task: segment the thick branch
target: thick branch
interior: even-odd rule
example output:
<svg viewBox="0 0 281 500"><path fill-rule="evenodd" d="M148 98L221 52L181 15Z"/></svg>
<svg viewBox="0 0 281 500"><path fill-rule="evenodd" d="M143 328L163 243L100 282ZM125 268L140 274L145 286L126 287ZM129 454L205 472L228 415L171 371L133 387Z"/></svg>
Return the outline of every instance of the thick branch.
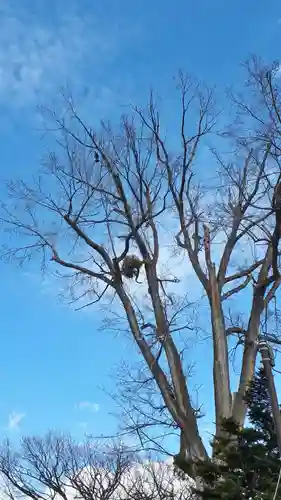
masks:
<svg viewBox="0 0 281 500"><path fill-rule="evenodd" d="M225 284L237 279L244 278L242 277L248 276L259 267L263 264L264 260L265 259L261 259L259 260L246 269L239 271L236 273L225 278L224 283Z"/></svg>
<svg viewBox="0 0 281 500"><path fill-rule="evenodd" d="M250 274L243 283L233 288L225 293L221 296L221 300L223 301L227 299L240 291L244 289L245 289L252 279L252 277Z"/></svg>

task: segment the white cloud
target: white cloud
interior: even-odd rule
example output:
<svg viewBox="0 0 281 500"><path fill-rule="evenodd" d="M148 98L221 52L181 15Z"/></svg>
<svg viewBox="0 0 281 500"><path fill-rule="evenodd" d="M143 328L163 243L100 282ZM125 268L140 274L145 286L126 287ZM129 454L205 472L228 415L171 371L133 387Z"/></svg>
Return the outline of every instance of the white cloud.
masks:
<svg viewBox="0 0 281 500"><path fill-rule="evenodd" d="M84 401L77 403L76 408L79 410L87 410L93 412L97 412L100 410L100 406L98 403L94 403L89 401Z"/></svg>
<svg viewBox="0 0 281 500"><path fill-rule="evenodd" d="M275 78L280 78L281 76L281 66L279 62L278 61L278 65L276 65L276 67L273 74L274 74Z"/></svg>
<svg viewBox="0 0 281 500"><path fill-rule="evenodd" d="M9 415L8 420L8 429L11 430L18 430L21 423L24 418L25 418L26 414L22 412L13 412Z"/></svg>
<svg viewBox="0 0 281 500"><path fill-rule="evenodd" d="M2 20L0 35L0 102L10 106L14 104L19 105L36 104L47 96L53 96L58 87L70 83L80 81L81 71L94 69L97 64L106 62L108 54L112 55L116 50L116 43L115 34L110 29L106 32L102 31L98 24L98 20L88 15L78 14L69 6L67 14L58 7L54 14L54 19L52 23L48 23L43 12L35 14L28 10L23 8L19 2L15 7L12 0L0 4L0 13Z"/></svg>

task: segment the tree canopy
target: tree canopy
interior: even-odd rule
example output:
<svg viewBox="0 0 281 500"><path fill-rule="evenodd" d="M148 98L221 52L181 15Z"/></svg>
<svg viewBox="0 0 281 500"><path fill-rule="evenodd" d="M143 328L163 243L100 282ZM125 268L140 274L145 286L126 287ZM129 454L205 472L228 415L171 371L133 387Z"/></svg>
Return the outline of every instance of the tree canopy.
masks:
<svg viewBox="0 0 281 500"><path fill-rule="evenodd" d="M198 428L201 401L196 406L190 387L190 379L186 361L187 347L183 342L196 332L190 296L196 280L208 311L214 371L205 378L213 378L216 436L220 436L222 419L232 417L239 425L243 425L246 413L245 395L247 386L254 374L260 325L267 331L270 323L270 342L279 342L270 309L280 284L280 277L272 271L277 223L272 201L275 187L280 175L280 82L276 77L276 65L267 65L256 57L247 62L247 82L244 95L229 92L228 97L234 111L230 127L215 100L215 91L180 73L177 87L180 106L176 144L165 132L157 102L151 94L147 109L134 108L130 116L122 116L117 128L103 122L95 129L83 120L70 95L64 95L64 110L62 114L53 110L48 113L56 141L55 149L43 159L42 167L30 183L22 179L8 183L8 197L2 202L0 219L6 235L1 257L22 264L31 259L57 276L64 279L64 287L78 308L92 306L97 302L104 308L114 307L114 327L128 330L145 364L141 378L133 381L139 388L126 411L131 418L138 437L149 440L153 426L161 424L167 431L179 433L181 455L206 460L207 452ZM135 253L141 264L140 285L122 274L124 259ZM231 351L240 351L239 387L230 387ZM175 254L182 264L173 268Z"/></svg>

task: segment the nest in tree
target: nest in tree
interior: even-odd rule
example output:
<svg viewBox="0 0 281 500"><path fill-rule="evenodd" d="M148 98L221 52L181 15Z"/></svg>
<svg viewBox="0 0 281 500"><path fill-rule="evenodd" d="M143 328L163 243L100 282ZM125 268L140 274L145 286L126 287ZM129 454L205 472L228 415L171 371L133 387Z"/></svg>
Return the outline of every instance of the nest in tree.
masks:
<svg viewBox="0 0 281 500"><path fill-rule="evenodd" d="M124 259L122 263L121 271L124 276L131 279L134 278L138 279L140 269L143 264L143 261L138 258L137 256L133 255L127 255Z"/></svg>

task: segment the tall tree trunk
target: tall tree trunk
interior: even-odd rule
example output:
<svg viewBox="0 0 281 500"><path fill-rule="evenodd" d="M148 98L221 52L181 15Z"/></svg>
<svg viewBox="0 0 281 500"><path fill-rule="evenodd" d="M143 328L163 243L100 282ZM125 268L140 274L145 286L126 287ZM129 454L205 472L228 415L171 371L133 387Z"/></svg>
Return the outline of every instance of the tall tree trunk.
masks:
<svg viewBox="0 0 281 500"><path fill-rule="evenodd" d="M244 401L244 397L247 390L248 386L254 375L257 352L257 345L260 327L261 315L266 305L266 301L269 300L269 296L275 288L276 284L273 283L273 288L268 292L268 296L265 300L265 295L268 285L271 280L268 276L272 261L272 250L271 245L269 245L262 265L260 269L257 282L254 289L251 311L247 330L245 334L245 340L239 384L237 393L235 395L232 410L232 416L240 426L243 426L245 420L247 408Z"/></svg>
<svg viewBox="0 0 281 500"><path fill-rule="evenodd" d="M221 435L221 422L222 418L228 418L231 414L231 394L229 368L228 349L224 317L222 306L221 293L221 288L216 273L216 267L211 258L210 235L209 228L204 224L204 242L205 258L208 270L209 279L208 296L211 312L211 316L213 340L213 371L214 389L215 409L216 431L216 436Z"/></svg>
<svg viewBox="0 0 281 500"><path fill-rule="evenodd" d="M125 310L132 334L157 385L164 401L173 419L178 425L181 430L181 446L183 442L185 447L181 447L182 457L186 459L186 456L198 459L206 459L207 455L204 445L199 433L196 416L191 403L187 387L178 352L168 331L166 342L164 339L164 347L171 371L172 379L172 388L165 373L160 366L158 360L153 354L139 327L136 315L132 304L128 296L121 285L118 288L118 294L123 304Z"/></svg>
<svg viewBox="0 0 281 500"><path fill-rule="evenodd" d="M178 350L171 335L159 291L159 282L155 266L151 266L150 264L146 264L146 273L149 286L149 292L151 299L157 326L157 334L160 338L164 349L171 377L172 389L178 408L178 413L182 416L180 428L181 428L181 450L190 458L205 459L207 454L199 433L196 415L192 406L188 390L186 377L184 373L181 358ZM182 443L185 443L183 450Z"/></svg>
<svg viewBox="0 0 281 500"><path fill-rule="evenodd" d="M242 366L239 383L238 390L235 394L233 403L232 416L237 423L241 426L243 426L245 420L247 408L244 401L244 397L247 390L248 386L254 375L257 352L257 344L259 332L261 315L264 307L264 288L257 288L254 293L253 304L245 338L244 348L242 362Z"/></svg>
<svg viewBox="0 0 281 500"><path fill-rule="evenodd" d="M217 284L215 266L213 263L209 269L210 289L210 295L209 300L211 311L211 316L213 339L213 369L214 391L216 423L216 436L220 435L221 423L221 419L230 417L231 413L232 400L231 395L229 368L228 350L226 334L224 317L218 283Z"/></svg>

